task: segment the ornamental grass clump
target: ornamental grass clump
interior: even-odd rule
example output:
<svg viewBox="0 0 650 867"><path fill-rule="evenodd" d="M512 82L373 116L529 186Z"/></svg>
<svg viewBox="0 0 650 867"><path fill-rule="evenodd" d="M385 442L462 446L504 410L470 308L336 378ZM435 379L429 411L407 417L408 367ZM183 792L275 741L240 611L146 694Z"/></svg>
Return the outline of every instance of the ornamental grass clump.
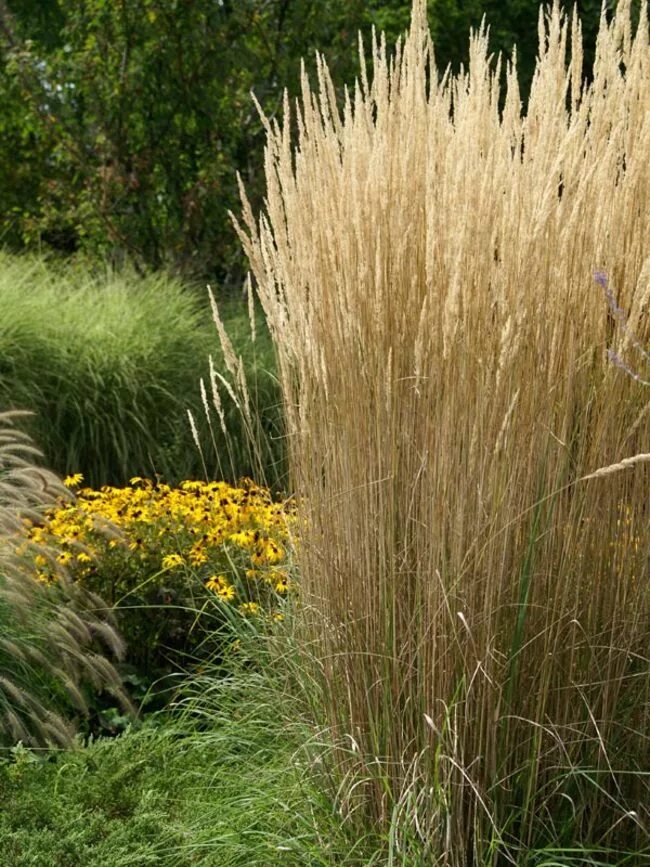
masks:
<svg viewBox="0 0 650 867"><path fill-rule="evenodd" d="M105 606L97 597L72 583L62 565L55 562L55 553L44 540L29 539L26 526L42 520L43 514L57 496L65 496L65 489L54 475L34 465L33 461L39 454L26 435L14 426L18 419L24 420L26 413L0 413L0 746L7 747L19 741L32 746L70 746L75 738L75 720L87 715L95 697L104 692L109 693L128 711L129 705L116 670L108 657L121 657L124 649L122 640L107 617L97 611ZM56 584L47 586L35 580L31 563L35 560L51 563L57 577Z"/></svg>
<svg viewBox="0 0 650 867"><path fill-rule="evenodd" d="M127 661L148 677L220 651L220 631L229 615L271 621L283 618L282 608L293 589L289 575L292 547L293 503L274 501L269 491L244 478L237 486L221 482L184 481L177 487L135 476L123 489L106 486L98 490L81 486L83 475L76 474L63 480L69 489L77 489L75 498L61 498L28 533L32 543L45 543L54 554L51 560L37 554L31 562L35 577L47 586L58 581L58 567L63 564L74 583L102 596L113 609L127 646Z"/></svg>
<svg viewBox="0 0 650 867"><path fill-rule="evenodd" d="M610 21L603 13L591 82L583 78L580 21L554 8L540 12L538 60L528 102L520 103L516 63L489 56L487 28L471 35L469 69L441 74L435 65L424 0L414 0L411 30L393 54L373 36L371 79L365 67L340 107L325 62L318 57L316 91L303 74L302 98L293 109L286 100L283 122L267 119L265 212L257 220L246 200L238 227L275 344L284 399L291 476L300 507L299 573L308 686L321 682L323 715L334 740L353 747L333 752L344 814L390 831L394 863L535 865L552 850L557 863L636 863L648 840L648 747L650 615L648 393L607 359L605 349L624 349L593 275L604 271L639 340L648 346L650 283L650 57L646 3L633 29L630 2L622 0Z"/></svg>
<svg viewBox="0 0 650 867"><path fill-rule="evenodd" d="M200 406L196 377L197 358L206 366L212 338L201 322L201 305L175 281L160 274L141 279L129 272L97 274L72 266L55 268L36 258L0 255L0 300L4 312L0 320L0 406L32 409L29 432L44 453L47 465L61 475L80 469L93 484L124 483L131 475L148 473L197 472L201 470L184 413L187 404Z"/></svg>
<svg viewBox="0 0 650 867"><path fill-rule="evenodd" d="M0 407L32 409L29 432L44 453L46 465L61 475L81 471L92 486L125 484L134 475L162 474L170 484L199 475L233 480L254 473L258 465L246 448L243 435L226 444L218 427L214 432L215 460L204 465L196 448L187 416L188 408L199 419L203 404L197 372L202 370L207 381L210 372L225 369L213 329L204 317L208 298L162 273L140 277L130 272L99 272L71 265L54 267L37 258L0 254ZM247 352L243 363L251 384L251 403L256 412L257 427L266 433L268 446L262 457L268 478L278 482L282 474L282 441L278 430L277 385L271 371L272 355L267 333L260 328L254 351ZM245 306L232 300L223 304L238 347L238 331L245 331L247 320ZM239 420L226 396L222 412L235 429Z"/></svg>

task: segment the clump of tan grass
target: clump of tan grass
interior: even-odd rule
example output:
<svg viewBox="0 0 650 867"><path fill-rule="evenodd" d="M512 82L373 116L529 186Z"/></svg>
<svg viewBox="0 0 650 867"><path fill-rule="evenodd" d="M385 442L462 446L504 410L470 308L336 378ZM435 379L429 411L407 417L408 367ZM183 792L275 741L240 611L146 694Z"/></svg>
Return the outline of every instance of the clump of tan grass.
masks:
<svg viewBox="0 0 650 867"><path fill-rule="evenodd" d="M596 852L639 852L648 828L648 760L649 535L648 392L608 361L604 350L625 348L593 275L604 271L640 342L650 340L650 206L650 60L646 3L633 32L630 1L622 0L613 19L601 19L592 81L583 78L580 22L556 6L540 14L538 60L529 100L521 105L515 64L490 57L486 27L471 36L469 68L456 75L436 69L423 0L414 0L411 31L393 54L373 35L371 80L365 67L340 108L324 59L318 57L316 90L303 73L302 98L293 109L285 100L284 121L267 120L265 211L257 220L246 200L238 228L276 346L285 406L292 478L305 517L299 555L305 638L316 649L310 678L321 679L326 720L335 739L348 739L354 749L339 752L343 808L392 829L395 863L405 863L410 839L427 864L533 863L545 846L566 847L567 863L590 863Z"/></svg>
<svg viewBox="0 0 650 867"><path fill-rule="evenodd" d="M35 465L34 461L40 454L26 434L16 428L15 422L30 413L10 411L0 413L0 745L8 746L19 741L32 746L71 746L75 733L72 717L88 713L88 699L92 691L109 691L125 709L130 707L117 671L107 657L109 653L121 658L124 649L122 641L112 625L97 609L106 610L102 601L67 581L64 569L59 569L59 580L55 586L46 587L35 579L34 557L45 557L56 567L55 554L42 545L27 544L25 533L25 519L37 523L43 518L43 511L68 492L54 474Z"/></svg>

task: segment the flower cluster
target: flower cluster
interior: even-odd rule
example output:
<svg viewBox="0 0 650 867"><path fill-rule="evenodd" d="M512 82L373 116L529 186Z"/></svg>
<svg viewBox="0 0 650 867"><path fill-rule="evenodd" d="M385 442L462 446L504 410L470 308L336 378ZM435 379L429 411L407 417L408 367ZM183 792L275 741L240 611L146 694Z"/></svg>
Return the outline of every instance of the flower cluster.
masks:
<svg viewBox="0 0 650 867"><path fill-rule="evenodd" d="M187 641L189 631L197 632L197 612L218 618L219 606L226 605L244 616L281 618L282 601L292 590L289 567L295 518L291 501L275 502L268 491L245 479L237 487L221 482L185 481L175 488L138 477L131 479L129 487L80 488L83 478L78 474L65 479L66 486L77 491L73 502L62 501L47 513L45 522L28 528L29 540L56 552L52 561L41 553L34 555L35 574L43 582L57 581L57 566L63 566L70 575L116 607L121 627L132 649L159 644L186 648L197 642Z"/></svg>

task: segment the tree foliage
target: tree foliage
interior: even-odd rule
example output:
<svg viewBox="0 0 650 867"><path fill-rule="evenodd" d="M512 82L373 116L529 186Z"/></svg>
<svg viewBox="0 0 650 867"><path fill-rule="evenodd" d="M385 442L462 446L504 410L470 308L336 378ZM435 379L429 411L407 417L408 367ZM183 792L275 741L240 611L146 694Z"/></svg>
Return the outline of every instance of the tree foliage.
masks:
<svg viewBox="0 0 650 867"><path fill-rule="evenodd" d="M297 93L301 57L312 58L316 47L326 55L337 82L352 81L357 69L357 30L367 35L371 26L385 30L390 42L408 27L411 0L236 0L118 0L80 0L74 3L0 0L1 61L0 66L0 240L12 247L45 245L68 254L79 249L117 261L128 259L141 269L165 267L224 280L239 280L242 268L227 211L238 208L236 173L241 173L249 190L260 199L263 129L249 93L252 89L270 116L278 114L284 86ZM469 28L488 16L494 49L510 52L513 41L519 43L523 84L529 81L536 51L538 0L472 1L430 0L430 18L439 67L466 61ZM596 0L582 2L587 34L594 32L599 14Z"/></svg>

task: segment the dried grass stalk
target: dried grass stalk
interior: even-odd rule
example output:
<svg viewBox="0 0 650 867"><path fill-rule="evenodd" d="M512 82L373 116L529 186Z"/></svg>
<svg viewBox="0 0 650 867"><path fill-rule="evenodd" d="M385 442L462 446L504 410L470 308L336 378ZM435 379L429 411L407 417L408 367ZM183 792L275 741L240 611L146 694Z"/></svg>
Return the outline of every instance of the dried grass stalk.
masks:
<svg viewBox="0 0 650 867"><path fill-rule="evenodd" d="M515 858L573 804L576 840L609 842L641 839L650 797L638 767L647 753L649 604L647 423L639 425L648 393L608 362L604 349L617 337L593 273L605 270L623 308L635 312L635 334L650 343L650 317L637 315L650 253L650 60L646 4L632 33L629 0L621 0L613 20L601 19L592 83L583 84L580 22L555 7L540 16L538 61L528 103L521 105L515 64L490 59L486 28L471 36L469 69L443 77L435 66L423 0L415 0L412 29L393 54L373 35L372 81L364 70L339 107L324 59L317 58L317 88L302 74L302 98L278 120L267 119L265 211L256 219L246 199L238 229L275 343L284 397L293 483L305 513L299 567L310 643L325 682L325 711L334 736L353 736L358 751L341 753L343 770L357 762L350 802L386 824L402 803L414 804L413 832L443 864L482 863L487 850ZM592 470L639 452L629 473L613 472ZM587 767L598 785L588 786L576 769Z"/></svg>

